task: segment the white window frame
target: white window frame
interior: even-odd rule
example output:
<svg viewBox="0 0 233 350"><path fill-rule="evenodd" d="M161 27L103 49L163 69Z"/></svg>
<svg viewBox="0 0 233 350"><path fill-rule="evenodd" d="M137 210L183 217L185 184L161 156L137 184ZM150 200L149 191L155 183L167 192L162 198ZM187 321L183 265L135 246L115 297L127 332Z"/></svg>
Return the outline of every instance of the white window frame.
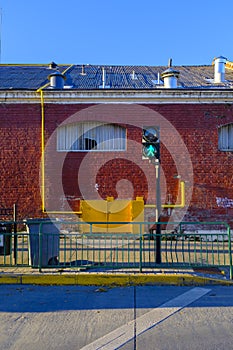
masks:
<svg viewBox="0 0 233 350"><path fill-rule="evenodd" d="M120 125L116 124L112 124L94 121L81 122L63 125L57 128L57 152L95 152L126 151L126 144L127 136L126 129Z"/></svg>
<svg viewBox="0 0 233 350"><path fill-rule="evenodd" d="M231 123L222 126L218 128L218 149L221 151L233 151L233 123Z"/></svg>

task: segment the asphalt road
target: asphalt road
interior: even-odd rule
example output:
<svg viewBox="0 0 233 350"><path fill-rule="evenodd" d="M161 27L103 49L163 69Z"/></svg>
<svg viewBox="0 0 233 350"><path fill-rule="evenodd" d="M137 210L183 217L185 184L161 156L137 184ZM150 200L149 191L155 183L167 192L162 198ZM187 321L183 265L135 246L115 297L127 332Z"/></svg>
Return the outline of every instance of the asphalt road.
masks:
<svg viewBox="0 0 233 350"><path fill-rule="evenodd" d="M233 287L215 286L193 287L155 286L118 287L114 288L89 286L64 286L0 285L0 349L5 350L54 350L82 350L111 350L115 349L132 350L152 350L219 349L229 350L233 348Z"/></svg>

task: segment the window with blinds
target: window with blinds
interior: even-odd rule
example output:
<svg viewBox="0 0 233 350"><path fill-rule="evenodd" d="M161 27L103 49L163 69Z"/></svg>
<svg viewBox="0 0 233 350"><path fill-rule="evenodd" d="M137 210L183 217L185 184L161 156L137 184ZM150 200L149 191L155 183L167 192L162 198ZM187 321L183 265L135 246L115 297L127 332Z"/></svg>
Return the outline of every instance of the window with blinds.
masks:
<svg viewBox="0 0 233 350"><path fill-rule="evenodd" d="M126 151L126 129L119 125L115 124L110 124L98 122L83 122L81 123L75 123L62 126L57 129L57 151L113 151Z"/></svg>
<svg viewBox="0 0 233 350"><path fill-rule="evenodd" d="M219 150L226 151L233 151L233 124L230 124L222 126L218 129L218 146Z"/></svg>

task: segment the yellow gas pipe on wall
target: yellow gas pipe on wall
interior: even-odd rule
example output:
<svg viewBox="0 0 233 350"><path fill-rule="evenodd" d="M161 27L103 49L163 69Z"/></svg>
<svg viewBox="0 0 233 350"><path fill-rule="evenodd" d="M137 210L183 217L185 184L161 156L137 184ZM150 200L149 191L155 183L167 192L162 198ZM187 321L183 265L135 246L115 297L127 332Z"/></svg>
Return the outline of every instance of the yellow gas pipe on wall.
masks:
<svg viewBox="0 0 233 350"><path fill-rule="evenodd" d="M44 138L45 130L45 111L44 107L45 103L44 98L44 94L43 89L47 87L51 83L47 83L35 91L40 94L41 108L41 191L42 203L41 208L43 213L58 214L74 214L72 213L78 214L82 214L82 211L46 211L45 206L45 136ZM70 69L74 66L72 64L61 73L64 74Z"/></svg>
<svg viewBox="0 0 233 350"><path fill-rule="evenodd" d="M179 204L163 204L162 207L165 208L181 208L185 207L185 183L184 181L180 181L180 187L181 199L181 203ZM154 208L157 206L154 204L145 204L144 207L147 208Z"/></svg>

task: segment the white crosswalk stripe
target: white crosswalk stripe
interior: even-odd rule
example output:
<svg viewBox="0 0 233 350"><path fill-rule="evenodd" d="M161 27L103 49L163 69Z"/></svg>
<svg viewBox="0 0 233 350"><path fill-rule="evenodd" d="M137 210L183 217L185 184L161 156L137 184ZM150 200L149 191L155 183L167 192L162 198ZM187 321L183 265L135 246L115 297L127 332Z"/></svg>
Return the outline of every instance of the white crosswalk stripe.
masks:
<svg viewBox="0 0 233 350"><path fill-rule="evenodd" d="M134 336L138 336L151 328L162 322L172 315L189 305L211 291L211 289L201 288L196 287L167 302L145 314L126 324L120 327L106 335L87 345L79 350L111 350L116 349L134 338ZM135 332L135 321L136 323L136 335Z"/></svg>

